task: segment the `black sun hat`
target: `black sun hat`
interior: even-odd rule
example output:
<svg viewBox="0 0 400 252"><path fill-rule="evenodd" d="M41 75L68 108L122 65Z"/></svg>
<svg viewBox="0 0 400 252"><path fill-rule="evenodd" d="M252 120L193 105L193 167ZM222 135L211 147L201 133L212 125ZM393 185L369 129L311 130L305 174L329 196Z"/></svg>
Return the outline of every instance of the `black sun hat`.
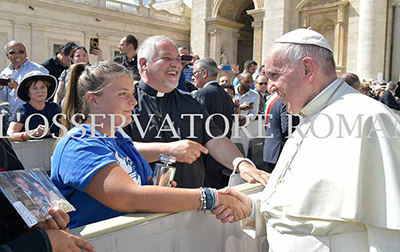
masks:
<svg viewBox="0 0 400 252"><path fill-rule="evenodd" d="M31 72L26 75L18 86L17 91L17 96L22 100L26 102L30 100L28 93L29 93L29 89L26 87L28 83L30 80L39 79L43 79L49 83L51 84L48 88L46 101L47 100L51 99L54 95L57 89L57 80L54 76L47 74L45 74L37 70Z"/></svg>

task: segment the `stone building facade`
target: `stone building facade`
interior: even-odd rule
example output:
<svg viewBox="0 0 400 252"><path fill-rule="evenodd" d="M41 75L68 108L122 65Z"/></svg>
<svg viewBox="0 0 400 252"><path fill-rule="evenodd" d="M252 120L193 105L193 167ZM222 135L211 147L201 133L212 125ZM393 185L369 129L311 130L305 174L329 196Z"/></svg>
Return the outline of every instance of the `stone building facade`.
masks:
<svg viewBox="0 0 400 252"><path fill-rule="evenodd" d="M26 46L29 59L38 63L42 63L48 58L52 57L59 46L68 41L72 41L89 49L89 39L98 36L105 60L111 60L118 52L119 40L127 34L133 34L140 42L149 36L158 35L165 35L170 37L180 45L190 45L190 10L187 6L177 5L166 6L165 8L170 8L173 13L163 10L158 10L157 4L150 3L144 7L142 0L137 4L129 4L114 0L0 0L0 46L4 44L13 39L22 41ZM8 65L3 45L0 49L0 71ZM90 62L96 62L95 56L90 55Z"/></svg>
<svg viewBox="0 0 400 252"><path fill-rule="evenodd" d="M218 62L222 63L221 56L226 63L238 63L241 67L245 60L252 58L260 64L268 49L276 38L289 31L300 27L311 28L323 34L328 40L334 52L338 73L347 72L353 72L359 75L361 79L376 79L380 72L386 80L399 80L400 68L400 0L394 0L193 0L191 38L192 50L203 56L211 56Z"/></svg>

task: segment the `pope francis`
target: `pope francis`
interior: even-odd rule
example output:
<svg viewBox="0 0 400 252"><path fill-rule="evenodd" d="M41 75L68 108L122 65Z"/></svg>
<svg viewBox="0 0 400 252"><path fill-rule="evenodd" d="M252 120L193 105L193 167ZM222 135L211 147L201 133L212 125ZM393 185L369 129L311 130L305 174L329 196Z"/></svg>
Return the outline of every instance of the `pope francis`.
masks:
<svg viewBox="0 0 400 252"><path fill-rule="evenodd" d="M282 97L289 113L301 115L302 121L287 142L265 189L253 200L229 187L225 192L235 196L245 203L252 213L250 217L244 221L244 226L256 226L253 221L259 222L263 220L270 251L279 252L299 251L326 252L400 251L400 122L388 107L360 93L352 88L336 75L334 58L332 50L325 38L315 31L304 29L297 29L286 34L276 40L266 57L265 66L270 92L276 92ZM229 210L221 206L212 211L223 223L233 221Z"/></svg>

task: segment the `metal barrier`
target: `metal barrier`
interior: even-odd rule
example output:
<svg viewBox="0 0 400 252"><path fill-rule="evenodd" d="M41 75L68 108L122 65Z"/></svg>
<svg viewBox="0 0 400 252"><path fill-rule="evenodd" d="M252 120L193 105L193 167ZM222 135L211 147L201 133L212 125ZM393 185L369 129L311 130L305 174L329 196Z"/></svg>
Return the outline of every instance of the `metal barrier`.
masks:
<svg viewBox="0 0 400 252"><path fill-rule="evenodd" d="M195 211L188 211L175 214L152 214L136 213L118 217L88 225L84 227L71 230L73 234L80 235L91 242L95 247L97 252L132 251L155 251L172 252L181 251L202 252L206 251L231 252L251 252L268 251L268 245L265 236L256 239L252 239L241 230L240 223L228 224L222 224L210 213L206 213ZM261 185L250 184L246 183L237 187L246 194L252 194L260 191L263 189Z"/></svg>
<svg viewBox="0 0 400 252"><path fill-rule="evenodd" d="M18 157L26 169L30 169L39 167L43 167L47 171L51 171L51 158L53 151L53 147L55 143L56 139L50 138L36 140L32 140L21 142L11 142L13 148Z"/></svg>

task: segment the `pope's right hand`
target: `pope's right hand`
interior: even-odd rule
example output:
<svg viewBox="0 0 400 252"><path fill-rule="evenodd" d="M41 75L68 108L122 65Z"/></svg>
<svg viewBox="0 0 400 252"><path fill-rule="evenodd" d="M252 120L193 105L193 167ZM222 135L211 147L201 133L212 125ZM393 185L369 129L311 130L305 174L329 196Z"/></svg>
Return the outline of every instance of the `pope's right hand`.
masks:
<svg viewBox="0 0 400 252"><path fill-rule="evenodd" d="M227 187L218 191L220 199L219 200L219 206L218 206L210 212L215 215L217 219L224 223L230 223L239 221L250 216L251 212L252 205L252 201L249 197L233 188ZM233 197L236 201L231 201ZM228 201L228 203L224 202Z"/></svg>

